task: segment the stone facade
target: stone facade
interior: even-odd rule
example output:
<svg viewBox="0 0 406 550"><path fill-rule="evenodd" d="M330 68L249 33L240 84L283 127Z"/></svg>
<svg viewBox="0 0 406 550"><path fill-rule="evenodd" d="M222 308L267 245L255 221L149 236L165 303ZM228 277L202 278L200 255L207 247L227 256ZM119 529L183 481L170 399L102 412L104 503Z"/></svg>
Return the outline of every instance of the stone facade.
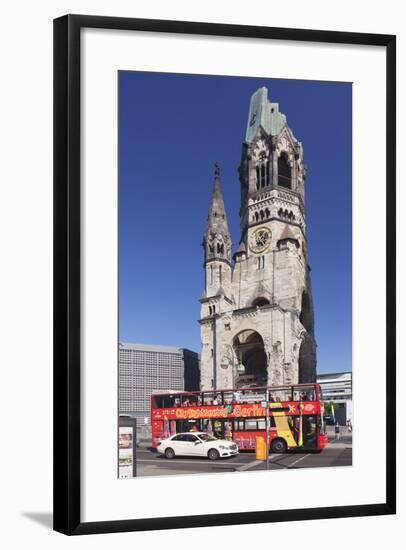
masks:
<svg viewBox="0 0 406 550"><path fill-rule="evenodd" d="M201 299L201 388L207 390L233 387L246 384L273 385L315 381L316 369L316 346L314 335L313 306L307 252L304 195L305 169L302 144L296 140L277 104L269 102L266 88L261 88L251 98L247 129L239 171L241 190L241 236L237 252L231 257L232 244L220 184L220 168L216 165L214 183L206 229L203 240L205 279L205 290Z"/></svg>

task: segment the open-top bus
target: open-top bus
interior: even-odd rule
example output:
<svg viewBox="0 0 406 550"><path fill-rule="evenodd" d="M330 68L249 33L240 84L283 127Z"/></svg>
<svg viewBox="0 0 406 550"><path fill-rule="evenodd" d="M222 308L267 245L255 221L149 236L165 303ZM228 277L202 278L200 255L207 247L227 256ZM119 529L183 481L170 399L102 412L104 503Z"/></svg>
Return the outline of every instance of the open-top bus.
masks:
<svg viewBox="0 0 406 550"><path fill-rule="evenodd" d="M256 439L261 436L266 440L267 409L269 406L268 425L269 450L274 453L281 453L291 450L321 451L326 445L327 441L323 418L324 408L319 384L300 384L291 386L252 387L229 390L216 390L196 392L169 392L151 395L151 418L152 448L156 448L157 442L177 433L191 431L207 432L221 439L227 439L236 442L240 450L255 450Z"/></svg>

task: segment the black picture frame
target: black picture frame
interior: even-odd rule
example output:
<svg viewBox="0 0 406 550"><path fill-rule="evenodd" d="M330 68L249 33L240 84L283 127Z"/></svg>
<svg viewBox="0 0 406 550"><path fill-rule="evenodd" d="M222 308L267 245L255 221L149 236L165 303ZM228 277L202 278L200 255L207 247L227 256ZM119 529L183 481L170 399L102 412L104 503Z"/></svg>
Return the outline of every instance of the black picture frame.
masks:
<svg viewBox="0 0 406 550"><path fill-rule="evenodd" d="M370 34L191 22L76 15L67 15L54 21L54 453L54 529L64 534L71 535L272 522L394 514L396 509L396 413L395 371L396 359L396 273L395 241L396 207L395 175L396 152L396 36L390 35ZM319 508L218 514L81 523L80 472L80 440L81 420L80 397L81 342L80 331L81 280L80 215L80 56L81 52L80 31L84 28L92 28L253 38L386 47L386 237L387 241L386 288L386 428L386 499L383 503Z"/></svg>

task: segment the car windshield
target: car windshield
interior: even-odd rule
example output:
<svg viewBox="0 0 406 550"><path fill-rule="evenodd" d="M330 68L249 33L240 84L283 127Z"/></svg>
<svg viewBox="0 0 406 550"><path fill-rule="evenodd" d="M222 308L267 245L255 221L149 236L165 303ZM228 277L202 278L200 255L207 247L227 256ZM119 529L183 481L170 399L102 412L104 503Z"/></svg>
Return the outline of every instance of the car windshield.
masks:
<svg viewBox="0 0 406 550"><path fill-rule="evenodd" d="M212 436L204 433L205 434L199 434L199 438L204 441L214 441L217 439Z"/></svg>

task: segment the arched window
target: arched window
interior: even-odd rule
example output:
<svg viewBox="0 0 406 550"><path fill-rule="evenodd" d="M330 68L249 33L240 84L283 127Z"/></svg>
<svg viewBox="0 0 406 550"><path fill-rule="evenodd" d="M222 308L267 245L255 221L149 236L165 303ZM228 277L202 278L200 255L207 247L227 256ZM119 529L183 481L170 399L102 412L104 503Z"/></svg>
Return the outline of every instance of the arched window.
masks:
<svg viewBox="0 0 406 550"><path fill-rule="evenodd" d="M242 388L248 385L251 387L256 386L266 386L268 382L267 374L268 360L265 350L263 340L259 333L251 330L244 330L237 335L233 340L233 349L239 364L243 365L245 370L244 374L239 374L235 380L235 386Z"/></svg>
<svg viewBox="0 0 406 550"><path fill-rule="evenodd" d="M266 185L266 170L265 163L262 163L261 168L261 188L265 187Z"/></svg>
<svg viewBox="0 0 406 550"><path fill-rule="evenodd" d="M287 189L291 189L291 168L286 153L282 153L278 160L278 185Z"/></svg>
<svg viewBox="0 0 406 550"><path fill-rule="evenodd" d="M263 256L258 256L257 259L257 270L264 269L264 265L265 257Z"/></svg>
<svg viewBox="0 0 406 550"><path fill-rule="evenodd" d="M256 170L256 189L258 190L262 188L267 187L269 183L268 179L269 167L269 162L267 159L266 154L263 150L259 156L258 163L255 168Z"/></svg>
<svg viewBox="0 0 406 550"><path fill-rule="evenodd" d="M260 165L257 165L256 168L256 189L258 190L260 187Z"/></svg>

